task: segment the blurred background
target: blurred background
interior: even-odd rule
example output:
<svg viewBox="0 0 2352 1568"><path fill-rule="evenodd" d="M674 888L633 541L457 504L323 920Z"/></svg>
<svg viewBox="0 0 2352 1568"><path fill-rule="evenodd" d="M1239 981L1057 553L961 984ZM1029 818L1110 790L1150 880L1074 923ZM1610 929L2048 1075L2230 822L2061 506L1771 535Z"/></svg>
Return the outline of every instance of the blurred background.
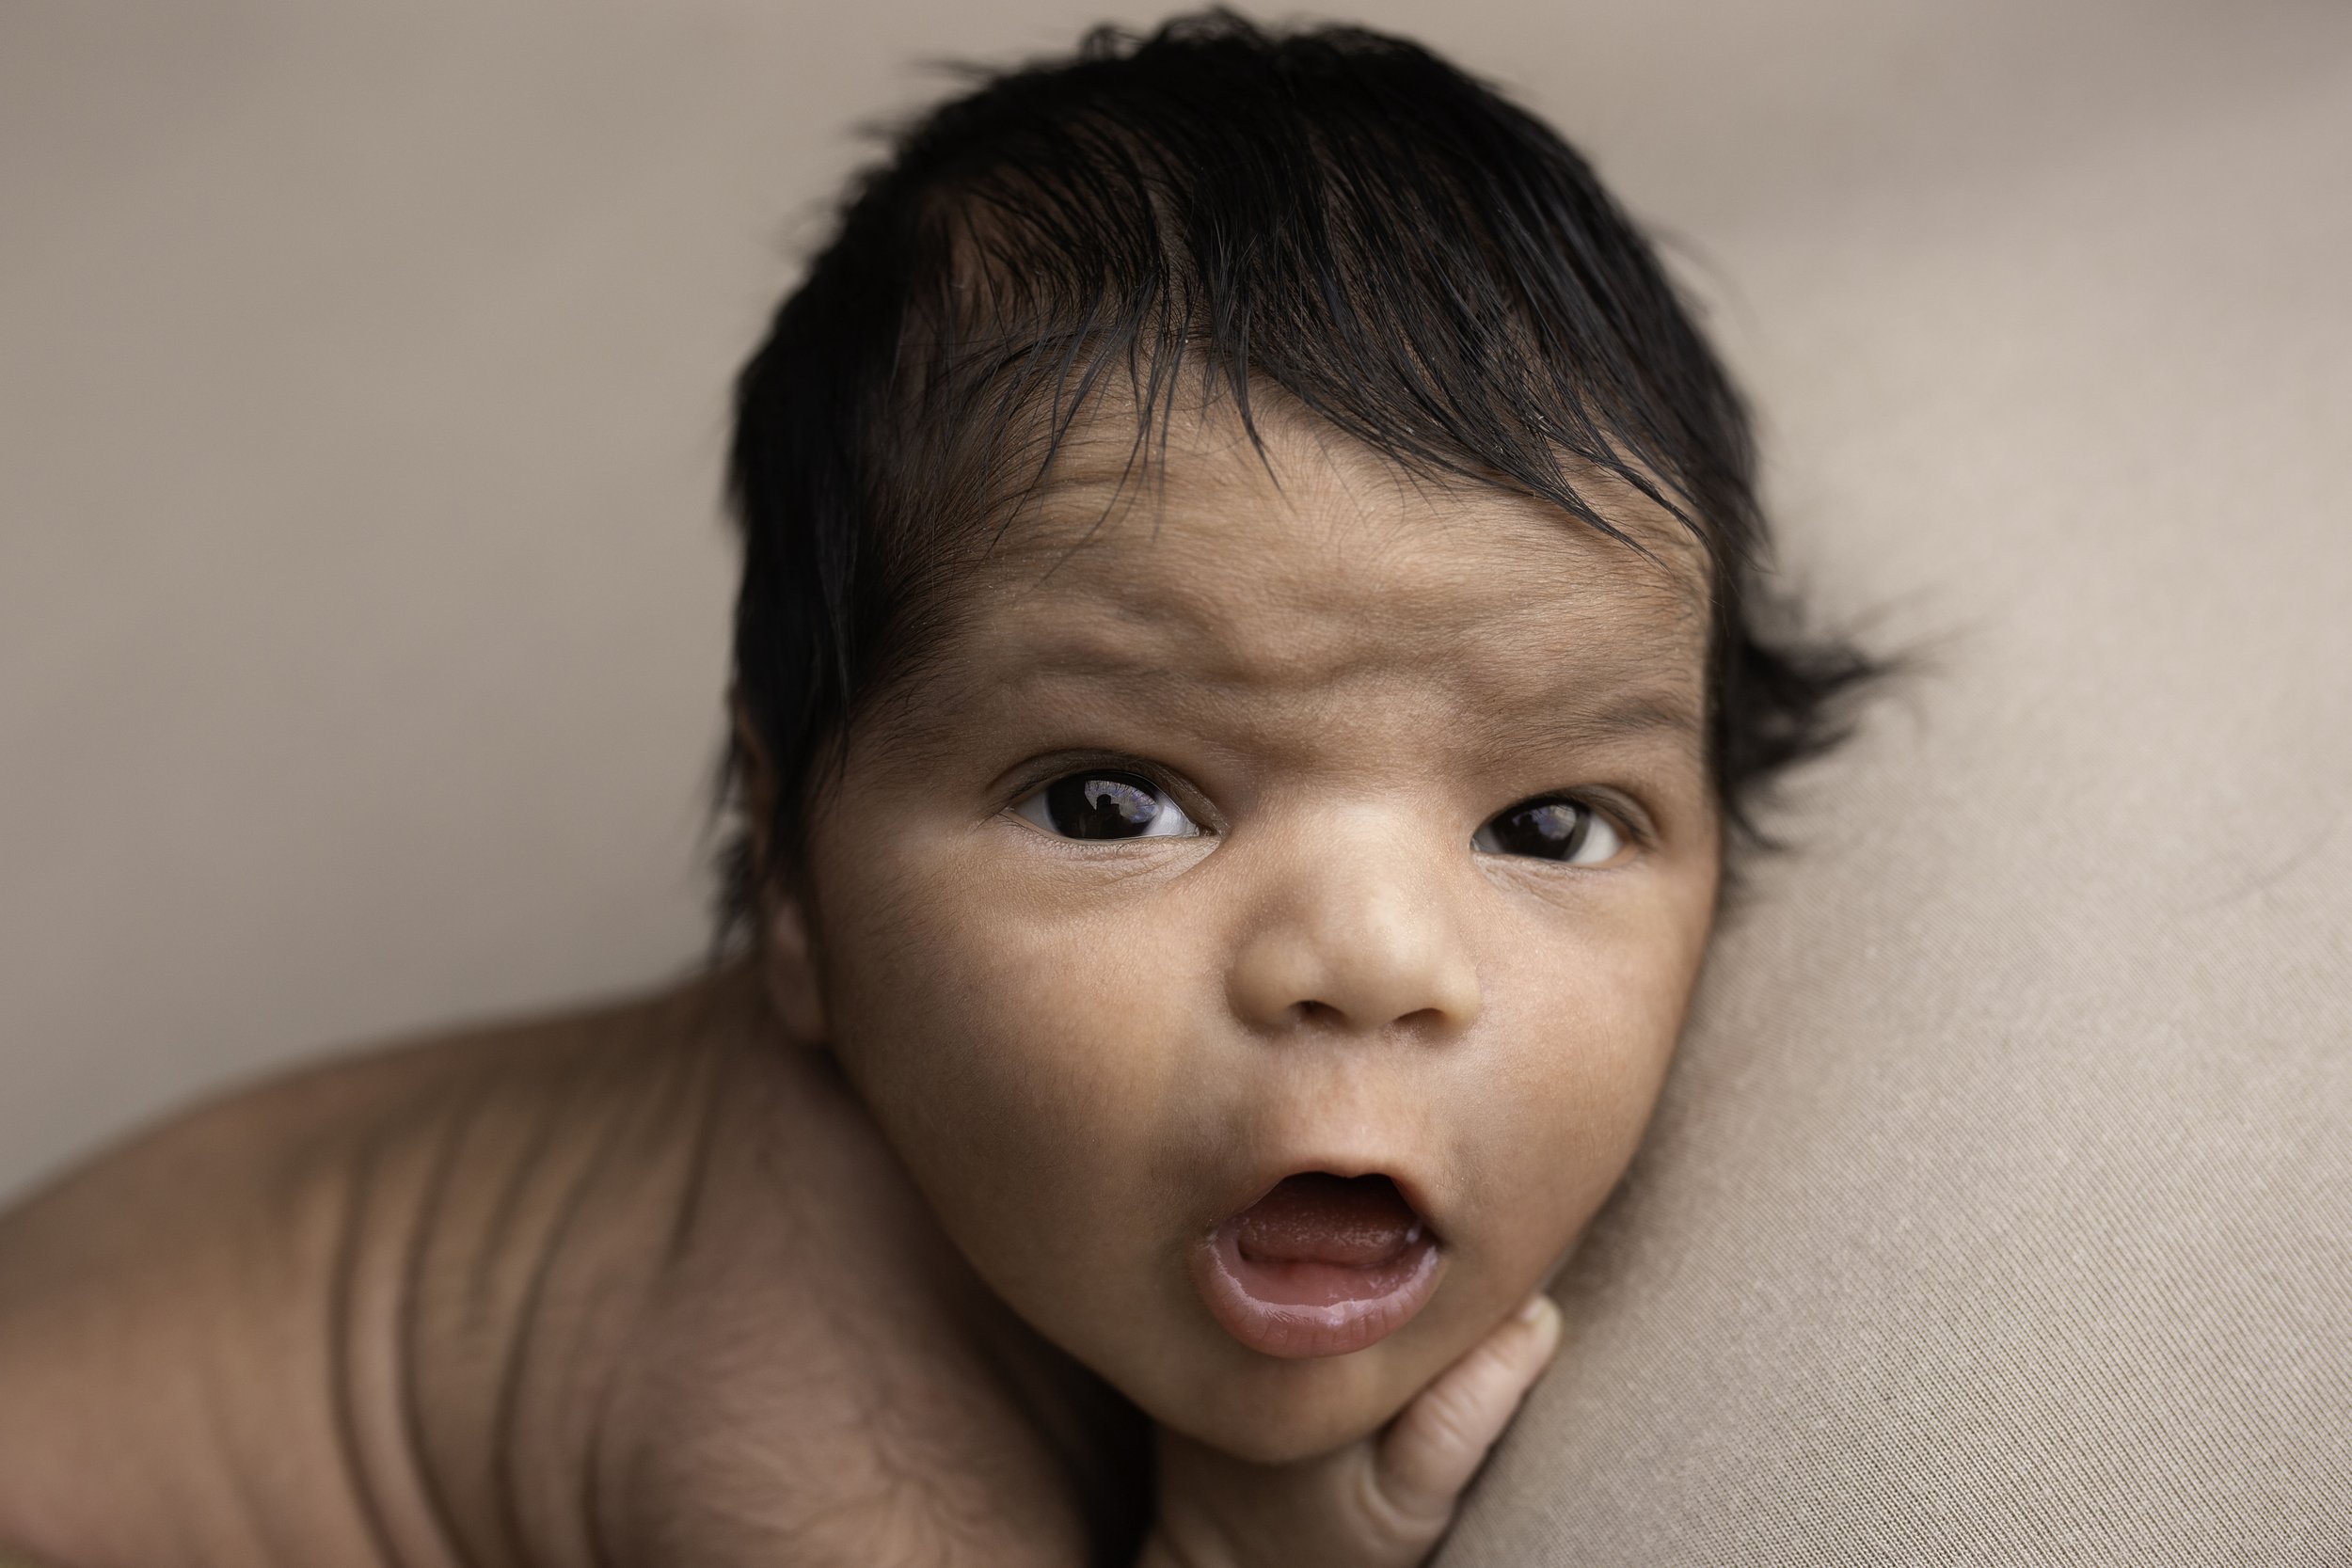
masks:
<svg viewBox="0 0 2352 1568"><path fill-rule="evenodd" d="M12 0L0 8L0 1196L183 1099L318 1051L649 985L698 960L707 938L706 796L720 730L733 556L717 504L729 380L866 146L854 131L944 91L928 59L1005 60L1066 47L1092 21L1155 22L1161 8L1102 0L352 4ZM1970 548L1968 520L2030 502L2038 473L2228 445L2239 471L2344 443L2346 230L2342 102L2352 78L2352 5L2294 0L1368 0L1343 16L1421 38L1553 119L1665 244L1761 408L1791 575L1836 616L1917 604L1958 573L2029 595L2033 552ZM2233 420L2207 378L2216 363L2290 382L2259 421ZM2218 562L2234 536L2225 477L2197 512ZM2260 341L2198 300L2262 294Z"/></svg>

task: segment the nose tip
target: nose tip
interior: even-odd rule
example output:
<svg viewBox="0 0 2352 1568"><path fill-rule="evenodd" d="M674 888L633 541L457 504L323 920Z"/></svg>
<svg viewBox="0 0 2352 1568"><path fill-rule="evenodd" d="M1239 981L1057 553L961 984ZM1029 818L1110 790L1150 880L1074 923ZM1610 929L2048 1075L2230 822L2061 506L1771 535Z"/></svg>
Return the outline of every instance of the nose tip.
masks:
<svg viewBox="0 0 2352 1568"><path fill-rule="evenodd" d="M1451 1038L1475 1023L1483 1003L1479 978L1448 912L1432 896L1362 896L1319 911L1302 911L1262 930L1238 953L1231 973L1232 1000L1240 1016L1264 1030L1323 1025L1358 1034L1406 1034L1431 1039Z"/></svg>

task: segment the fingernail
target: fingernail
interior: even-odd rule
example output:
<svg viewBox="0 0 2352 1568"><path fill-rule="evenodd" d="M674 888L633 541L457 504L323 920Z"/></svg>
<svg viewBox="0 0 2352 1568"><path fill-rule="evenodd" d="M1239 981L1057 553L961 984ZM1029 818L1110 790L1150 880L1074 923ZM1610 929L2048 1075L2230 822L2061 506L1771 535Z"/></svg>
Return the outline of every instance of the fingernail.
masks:
<svg viewBox="0 0 2352 1568"><path fill-rule="evenodd" d="M1565 1319L1557 1304L1546 1295L1538 1294L1522 1307L1518 1315L1520 1321L1534 1328L1538 1342L1542 1344L1544 1358L1548 1363L1564 1338Z"/></svg>

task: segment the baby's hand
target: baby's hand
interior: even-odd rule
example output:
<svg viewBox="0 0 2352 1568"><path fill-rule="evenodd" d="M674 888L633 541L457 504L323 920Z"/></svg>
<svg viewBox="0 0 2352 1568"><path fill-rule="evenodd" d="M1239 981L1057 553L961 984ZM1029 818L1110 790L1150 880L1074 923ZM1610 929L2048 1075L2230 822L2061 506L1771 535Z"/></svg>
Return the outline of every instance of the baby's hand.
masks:
<svg viewBox="0 0 2352 1568"><path fill-rule="evenodd" d="M1328 1454L1295 1465L1268 1466L1238 1460L1162 1430L1159 1513L1137 1568L1408 1568L1424 1560L1453 1520L1458 1497L1556 1349L1563 1326L1559 1307L1539 1294L1431 1383L1382 1432Z"/></svg>

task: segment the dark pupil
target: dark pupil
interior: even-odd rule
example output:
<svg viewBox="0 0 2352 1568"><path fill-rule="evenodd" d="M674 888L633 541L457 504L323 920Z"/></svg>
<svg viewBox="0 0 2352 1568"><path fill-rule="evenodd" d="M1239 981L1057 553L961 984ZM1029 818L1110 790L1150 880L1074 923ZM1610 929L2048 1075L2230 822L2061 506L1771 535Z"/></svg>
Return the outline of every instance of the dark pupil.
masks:
<svg viewBox="0 0 2352 1568"><path fill-rule="evenodd" d="M1111 839L1139 837L1151 828L1160 812L1158 791L1149 781L1131 774L1073 774L1048 786L1047 809L1058 832L1075 839Z"/></svg>
<svg viewBox="0 0 2352 1568"><path fill-rule="evenodd" d="M1571 801L1550 801L1517 807L1495 819L1495 839L1504 852L1564 860L1575 854L1586 838L1592 815L1585 807Z"/></svg>

